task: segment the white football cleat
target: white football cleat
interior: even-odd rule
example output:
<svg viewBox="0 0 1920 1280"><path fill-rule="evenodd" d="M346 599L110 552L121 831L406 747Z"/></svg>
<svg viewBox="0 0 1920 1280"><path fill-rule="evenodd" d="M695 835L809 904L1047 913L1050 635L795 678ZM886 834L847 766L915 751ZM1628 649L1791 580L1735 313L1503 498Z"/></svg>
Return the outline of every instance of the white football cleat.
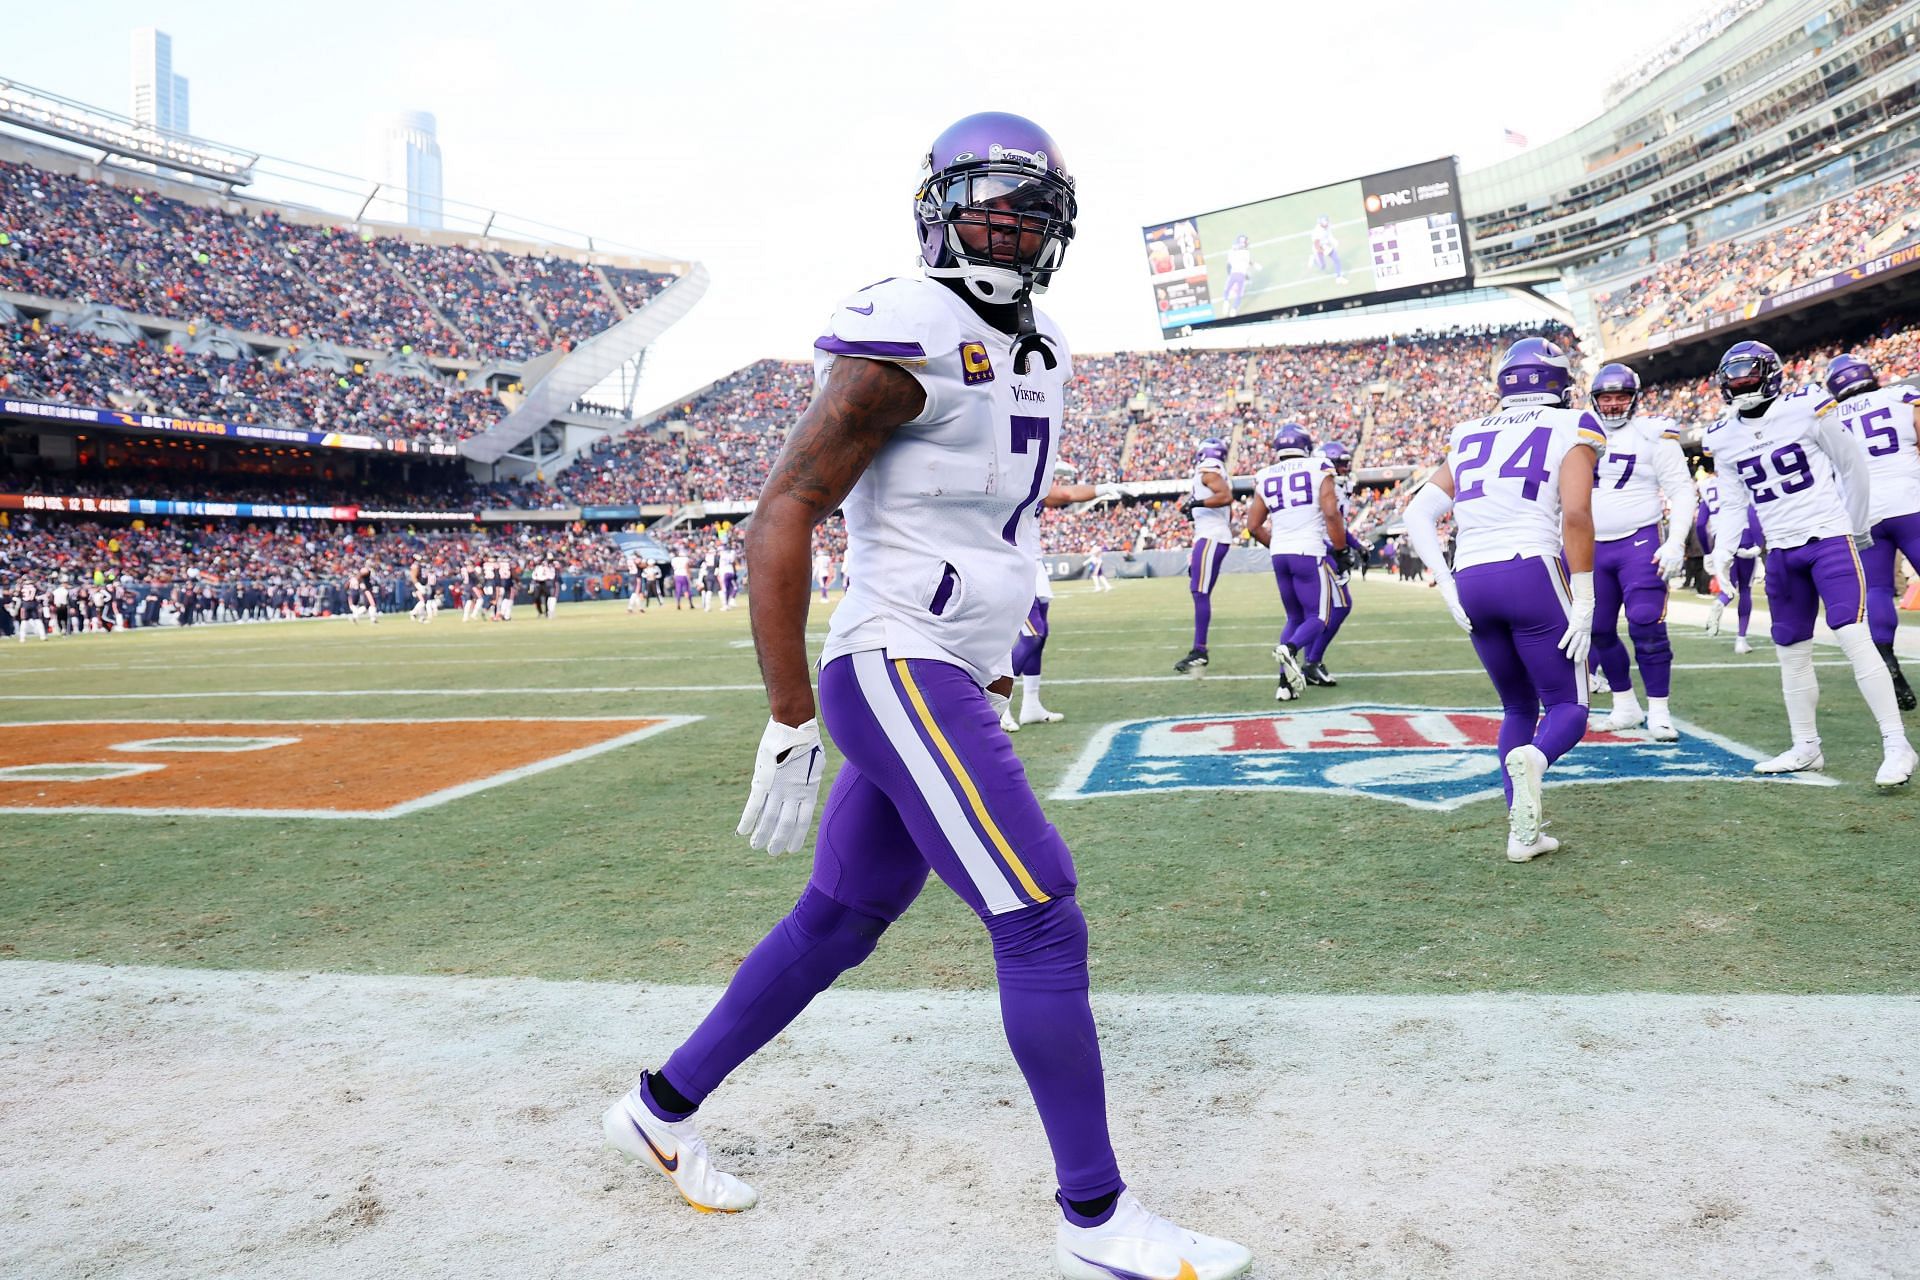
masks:
<svg viewBox="0 0 1920 1280"><path fill-rule="evenodd" d="M1636 703L1614 708L1599 726L1603 731L1620 732L1632 730L1646 722L1646 711Z"/></svg>
<svg viewBox="0 0 1920 1280"><path fill-rule="evenodd" d="M1065 719L1064 714L1052 711L1036 703L1023 702L1019 717L1019 723L1023 725L1034 723L1058 723Z"/></svg>
<svg viewBox="0 0 1920 1280"><path fill-rule="evenodd" d="M1875 778L1875 784L1883 788L1906 784L1920 764L1920 757L1910 744L1902 743L1888 748L1886 756Z"/></svg>
<svg viewBox="0 0 1920 1280"><path fill-rule="evenodd" d="M1021 729L1021 721L1015 717L1010 705L1000 713L1000 727L1009 734L1016 733Z"/></svg>
<svg viewBox="0 0 1920 1280"><path fill-rule="evenodd" d="M1241 1244L1191 1231L1147 1211L1129 1190L1122 1190L1109 1219L1097 1227L1079 1227L1063 1220L1057 1230L1055 1260L1060 1274L1070 1280L1222 1280L1244 1274L1252 1265L1252 1253Z"/></svg>
<svg viewBox="0 0 1920 1280"><path fill-rule="evenodd" d="M1509 861L1519 863L1529 861L1538 856L1555 851L1560 847L1560 841L1543 833L1532 844L1523 844L1514 836L1510 834L1507 846L1507 857Z"/></svg>
<svg viewBox="0 0 1920 1280"><path fill-rule="evenodd" d="M1508 752L1503 765L1514 790L1510 813L1510 845L1516 842L1523 846L1533 846L1540 841L1542 822L1542 781L1547 764L1544 754L1531 744L1523 744Z"/></svg>
<svg viewBox="0 0 1920 1280"><path fill-rule="evenodd" d="M1773 758L1755 764L1752 771L1758 774L1784 774L1805 771L1820 771L1824 769L1824 757L1817 744L1797 745Z"/></svg>
<svg viewBox="0 0 1920 1280"><path fill-rule="evenodd" d="M1657 716L1649 714L1647 721L1647 731L1651 740L1658 742L1674 742L1679 740L1680 735L1668 716Z"/></svg>
<svg viewBox="0 0 1920 1280"><path fill-rule="evenodd" d="M738 1178L714 1168L693 1118L671 1123L659 1120L640 1099L638 1086L610 1107L602 1119L606 1144L626 1159L652 1165L665 1175L691 1207L703 1212L740 1212L757 1204L757 1192Z"/></svg>
<svg viewBox="0 0 1920 1280"><path fill-rule="evenodd" d="M1290 648L1282 646L1279 653L1280 675L1282 682L1290 686L1293 696L1299 696L1306 688L1306 678L1296 653Z"/></svg>
<svg viewBox="0 0 1920 1280"><path fill-rule="evenodd" d="M1596 667L1589 670L1588 679L1590 697L1609 692L1609 688L1604 674Z"/></svg>
<svg viewBox="0 0 1920 1280"><path fill-rule="evenodd" d="M1710 603L1708 619L1704 630L1708 636L1719 636L1721 629L1721 621L1727 603L1716 594Z"/></svg>
<svg viewBox="0 0 1920 1280"><path fill-rule="evenodd" d="M1733 651L1737 655L1746 655L1753 653L1753 647L1745 636L1740 636L1736 640Z"/></svg>

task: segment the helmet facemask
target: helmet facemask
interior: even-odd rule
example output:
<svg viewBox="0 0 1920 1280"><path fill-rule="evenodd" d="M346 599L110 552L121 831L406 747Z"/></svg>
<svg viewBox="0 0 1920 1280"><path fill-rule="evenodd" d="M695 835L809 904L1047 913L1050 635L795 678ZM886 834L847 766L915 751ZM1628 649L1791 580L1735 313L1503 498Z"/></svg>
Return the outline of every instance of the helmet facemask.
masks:
<svg viewBox="0 0 1920 1280"><path fill-rule="evenodd" d="M1032 165L1010 151L1001 158L955 165L926 178L916 199L916 213L933 262L925 271L931 277L961 280L971 296L989 305L1018 305L1022 293L1045 291L1073 236L1077 206L1070 181L1045 169L1043 155Z"/></svg>

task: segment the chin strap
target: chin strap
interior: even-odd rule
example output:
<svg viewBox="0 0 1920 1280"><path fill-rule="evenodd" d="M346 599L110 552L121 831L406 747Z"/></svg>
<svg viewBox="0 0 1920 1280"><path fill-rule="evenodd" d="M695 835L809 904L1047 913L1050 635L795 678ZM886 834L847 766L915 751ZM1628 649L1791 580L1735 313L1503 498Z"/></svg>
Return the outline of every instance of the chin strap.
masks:
<svg viewBox="0 0 1920 1280"><path fill-rule="evenodd" d="M1022 285L1013 298L1017 332L1012 347L1015 374L1026 375L1033 353L1038 352L1047 370L1055 369L1059 363L1047 338L1037 332L1031 298L1032 274L1030 270L1022 272Z"/></svg>

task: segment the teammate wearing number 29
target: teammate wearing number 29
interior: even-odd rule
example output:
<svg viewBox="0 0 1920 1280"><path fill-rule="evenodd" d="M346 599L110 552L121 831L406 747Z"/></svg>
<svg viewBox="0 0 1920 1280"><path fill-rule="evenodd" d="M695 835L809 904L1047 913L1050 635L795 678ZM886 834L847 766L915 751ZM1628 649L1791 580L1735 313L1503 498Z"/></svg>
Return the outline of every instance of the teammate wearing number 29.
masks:
<svg viewBox="0 0 1920 1280"><path fill-rule="evenodd" d="M1225 1277L1244 1273L1252 1258L1243 1246L1187 1231L1145 1210L1125 1186L1109 1139L1100 1051L1089 1001L1088 943L1070 851L1042 811L999 720L1010 687L1010 650L1032 603L1038 537L1035 511L1051 486L1070 362L1066 343L1030 298L1050 282L1074 233L1075 191L1056 144L1037 125L1012 114L967 116L934 140L915 203L925 278L884 280L844 300L816 341L815 395L776 459L746 536L752 628L770 707L739 832L776 854L805 843L821 777L822 750L806 648L809 543L814 525L842 508L856 574L831 622L819 669L819 708L844 759L824 808L809 882L794 908L748 955L717 1005L686 1042L606 1113L608 1143L664 1172L696 1208L749 1209L757 1196L736 1177L714 1170L693 1114L733 1069L773 1038L844 971L862 962L934 873L980 917L993 946L1004 1028L1051 1147L1059 1189L1055 1265L1068 1277Z"/></svg>
<svg viewBox="0 0 1920 1280"><path fill-rule="evenodd" d="M1866 455L1859 442L1842 428L1832 397L1811 385L1783 395L1784 376L1779 356L1764 343L1743 340L1724 353L1714 379L1731 411L1708 428L1705 444L1715 457L1721 492L1711 570L1724 579L1751 507L1757 513L1766 540L1766 591L1792 741L1788 750L1754 768L1769 775L1824 768L1816 720L1818 685L1811 652L1815 621L1822 608L1882 734L1884 758L1875 780L1882 787L1906 783L1918 762L1902 726L1891 675L1875 650L1866 620L1866 582L1858 550L1870 543L1872 490Z"/></svg>
<svg viewBox="0 0 1920 1280"><path fill-rule="evenodd" d="M1592 503L1598 457L1608 448L1603 426L1593 413L1569 408L1573 377L1566 354L1551 341L1529 336L1510 346L1496 372L1500 410L1454 427L1446 459L1409 503L1405 517L1411 544L1431 570L1455 620L1466 630L1501 699L1504 715L1497 738L1509 806L1508 859L1521 863L1560 846L1542 832L1542 785L1546 769L1581 740L1588 725L1588 657L1594 613L1594 529ZM1436 524L1451 509L1458 534L1451 571L1443 555Z"/></svg>

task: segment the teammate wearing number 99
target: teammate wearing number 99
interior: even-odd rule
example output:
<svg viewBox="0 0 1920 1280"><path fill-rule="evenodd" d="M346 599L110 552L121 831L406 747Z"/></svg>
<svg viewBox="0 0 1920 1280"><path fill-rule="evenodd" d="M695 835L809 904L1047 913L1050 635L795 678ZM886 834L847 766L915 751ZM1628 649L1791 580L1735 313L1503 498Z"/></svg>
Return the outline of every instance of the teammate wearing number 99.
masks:
<svg viewBox="0 0 1920 1280"><path fill-rule="evenodd" d="M1412 545L1435 574L1440 592L1491 677L1505 714L1497 737L1509 808L1508 859L1521 863L1560 846L1542 831L1542 786L1546 769L1581 740L1588 725L1588 657L1594 613L1594 531L1592 503L1597 461L1608 445L1602 424L1593 413L1569 408L1573 379L1567 355L1546 338L1529 337L1510 346L1495 373L1501 406L1496 413L1459 424L1451 433L1447 458L1412 499L1404 515ZM1451 509L1458 534L1451 571L1443 556L1436 522Z"/></svg>
<svg viewBox="0 0 1920 1280"><path fill-rule="evenodd" d="M1788 750L1754 767L1761 774L1789 773L1825 767L1816 722L1818 687L1811 646L1816 618L1824 606L1826 620L1854 669L1856 682L1882 733L1884 757L1875 782L1885 787L1906 783L1918 762L1904 732L1891 676L1874 647L1866 620L1866 581L1858 550L1870 542L1872 491L1866 455L1859 441L1842 429L1833 399L1821 389L1809 386L1783 396L1784 375L1778 355L1764 343L1743 340L1727 350L1714 379L1731 411L1709 427L1704 445L1715 456L1721 491L1711 569L1724 579L1751 507L1757 513L1766 542L1766 591L1792 741Z"/></svg>
<svg viewBox="0 0 1920 1280"><path fill-rule="evenodd" d="M1909 563L1920 567L1920 441L1916 441L1916 406L1920 404L1920 390L1910 385L1881 386L1871 365L1850 354L1843 354L1830 361L1823 381L1837 403L1842 427L1862 442L1871 479L1872 544L1861 556L1866 575L1868 624L1871 635L1893 680L1900 710L1913 711L1920 703L1901 670L1894 647L1898 623L1894 594L1896 551L1905 555Z"/></svg>
<svg viewBox="0 0 1920 1280"><path fill-rule="evenodd" d="M718 1004L684 1044L605 1114L608 1143L664 1172L696 1207L739 1211L755 1204L754 1191L712 1167L693 1114L730 1072L778 1034L844 971L862 962L934 873L978 915L992 943L1005 1031L1052 1150L1059 1191L1054 1263L1068 1277L1241 1275L1252 1261L1244 1247L1188 1231L1146 1211L1126 1189L1109 1139L1100 1051L1089 1000L1088 939L1069 848L1042 812L990 698L1011 692L1011 647L1033 600L1038 508L1053 477L1071 360L1063 338L1030 298L1050 282L1074 233L1075 191L1056 144L1036 124L1015 115L967 116L934 140L914 205L926 275L877 283L843 301L815 342L815 396L776 458L746 536L752 630L771 710L740 831L777 854L804 843L822 769L806 643L809 543L815 525L842 508L856 574L832 620L819 667L819 708L844 759L824 807L810 880L794 908L747 956Z"/></svg>

